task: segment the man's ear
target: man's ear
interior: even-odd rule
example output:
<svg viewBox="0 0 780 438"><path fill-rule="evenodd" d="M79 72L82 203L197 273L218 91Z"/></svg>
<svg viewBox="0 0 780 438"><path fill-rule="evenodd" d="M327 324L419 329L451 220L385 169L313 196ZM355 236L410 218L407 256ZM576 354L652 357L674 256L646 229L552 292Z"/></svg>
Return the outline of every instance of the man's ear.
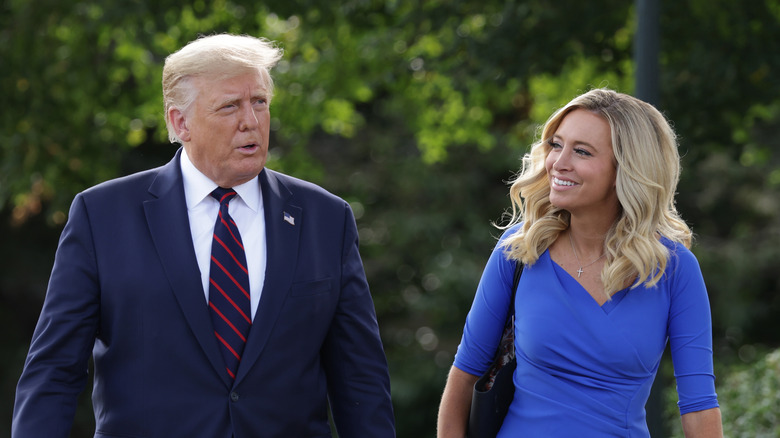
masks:
<svg viewBox="0 0 780 438"><path fill-rule="evenodd" d="M184 142L189 141L190 139L190 133L187 124L186 116L178 108L172 107L169 108L167 116L171 125L179 138Z"/></svg>

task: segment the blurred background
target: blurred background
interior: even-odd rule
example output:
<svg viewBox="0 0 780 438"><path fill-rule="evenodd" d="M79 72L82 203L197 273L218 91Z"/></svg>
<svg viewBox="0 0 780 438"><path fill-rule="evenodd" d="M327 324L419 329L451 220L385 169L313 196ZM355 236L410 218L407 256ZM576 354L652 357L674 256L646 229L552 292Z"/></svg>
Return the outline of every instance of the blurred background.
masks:
<svg viewBox="0 0 780 438"><path fill-rule="evenodd" d="M315 182L349 201L356 215L364 259L390 367L399 438L433 438L439 399L481 271L500 231L491 224L500 223L509 204L507 180L518 170L521 158L546 117L577 94L601 86L636 95L643 75L649 75L651 87L642 92L672 120L680 138L683 172L677 205L697 236L694 252L701 264L712 302L717 383L728 437L780 437L780 276L780 0L661 0L633 2L622 0L418 0L269 1L223 0L1 0L0 9L0 345L0 437L9 435L15 387L44 296L56 247L73 195L93 184L170 161L177 147L166 142L160 80L163 58L199 35L221 32L244 33L276 40L286 53L275 72L276 94L273 104L269 167ZM654 437L680 436L673 374L667 357L648 410ZM95 429L86 389L72 437L91 437ZM641 23L649 17L656 36L642 50Z"/></svg>

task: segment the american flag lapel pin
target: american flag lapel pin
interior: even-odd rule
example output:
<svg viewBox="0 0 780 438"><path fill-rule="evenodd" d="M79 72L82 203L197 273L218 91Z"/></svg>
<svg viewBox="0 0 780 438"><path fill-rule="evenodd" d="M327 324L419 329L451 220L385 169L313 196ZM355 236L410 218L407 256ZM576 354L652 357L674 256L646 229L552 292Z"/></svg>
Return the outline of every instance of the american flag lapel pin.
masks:
<svg viewBox="0 0 780 438"><path fill-rule="evenodd" d="M287 211L283 212L283 217L284 221L294 226L295 224L295 222L294 217L287 212L285 212Z"/></svg>

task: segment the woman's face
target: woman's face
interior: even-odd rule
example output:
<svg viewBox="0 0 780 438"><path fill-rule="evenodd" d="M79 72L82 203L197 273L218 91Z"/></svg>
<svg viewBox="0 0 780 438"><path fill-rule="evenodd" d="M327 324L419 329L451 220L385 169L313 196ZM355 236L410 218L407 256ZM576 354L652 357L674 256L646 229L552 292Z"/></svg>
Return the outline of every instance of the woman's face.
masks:
<svg viewBox="0 0 780 438"><path fill-rule="evenodd" d="M615 186L616 176L616 167L612 145L610 127L607 121L601 116L583 109L576 109L566 115L549 141L550 151L546 159L545 165L551 189L549 197L552 204L573 214L592 212L608 215L614 215L619 205Z"/></svg>

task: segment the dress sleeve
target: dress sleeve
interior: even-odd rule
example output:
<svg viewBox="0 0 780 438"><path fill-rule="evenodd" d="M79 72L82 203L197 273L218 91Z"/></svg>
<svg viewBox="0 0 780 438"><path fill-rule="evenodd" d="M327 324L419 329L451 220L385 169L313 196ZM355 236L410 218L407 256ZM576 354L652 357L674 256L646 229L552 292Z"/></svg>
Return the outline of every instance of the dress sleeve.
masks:
<svg viewBox="0 0 780 438"><path fill-rule="evenodd" d="M698 262L692 252L678 244L672 254L670 262L674 270L671 291L671 303L668 330L679 400L678 405L681 414L719 407L715 390L713 366L712 327L710 307L706 288Z"/></svg>
<svg viewBox="0 0 780 438"><path fill-rule="evenodd" d="M506 231L492 252L486 265L481 278L470 310L467 316L460 344L455 357L454 366L463 371L473 375L481 375L487 370L493 360L509 313L514 269L515 263L507 259L504 248L502 244L504 239L519 229L520 225L516 225Z"/></svg>

